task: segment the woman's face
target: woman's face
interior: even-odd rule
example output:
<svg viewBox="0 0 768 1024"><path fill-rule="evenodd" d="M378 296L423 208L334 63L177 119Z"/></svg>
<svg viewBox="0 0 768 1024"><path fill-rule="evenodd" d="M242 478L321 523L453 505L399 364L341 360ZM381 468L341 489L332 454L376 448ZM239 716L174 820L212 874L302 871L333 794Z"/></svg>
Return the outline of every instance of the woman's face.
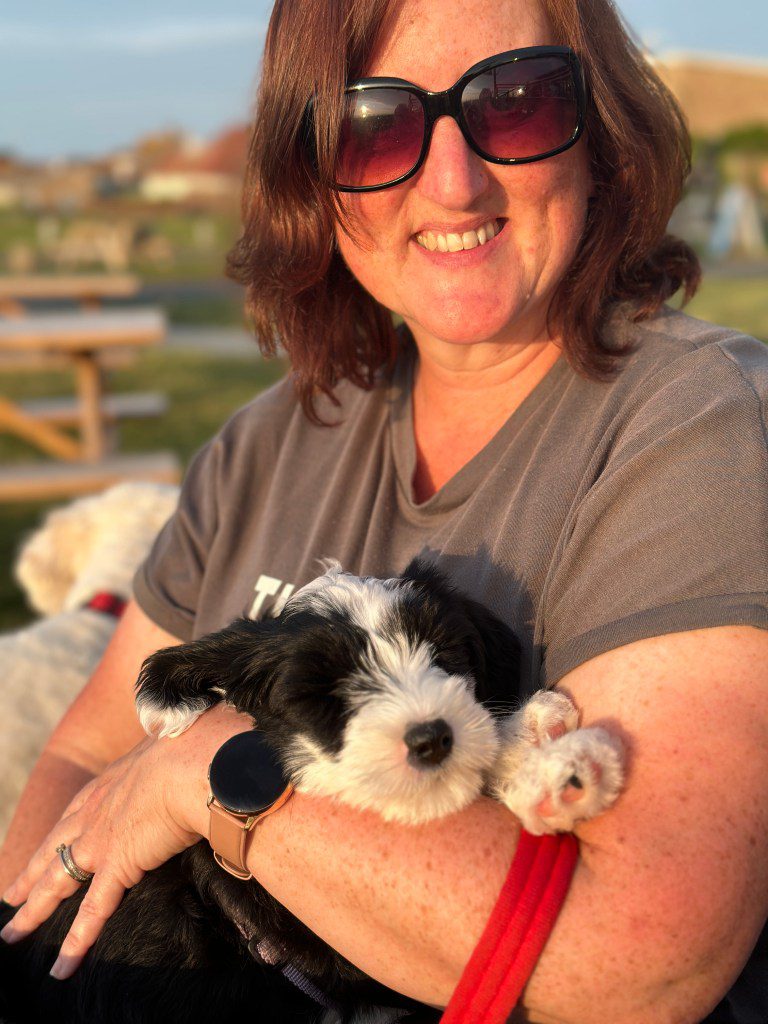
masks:
<svg viewBox="0 0 768 1024"><path fill-rule="evenodd" d="M377 193L344 195L343 202L358 226L352 237L339 228L336 237L341 254L358 280L376 299L403 317L419 342L446 342L454 345L526 343L546 339L546 311L557 284L572 261L582 232L591 185L587 152L583 141L560 155L530 165L489 164L469 149L455 121L444 116L435 124L429 152L419 172L405 183ZM365 76L396 76L432 91L448 89L471 64L508 49L555 42L547 17L535 0L405 0L393 12ZM432 251L418 240L428 232L464 234L491 222L502 230L484 245L457 252Z"/></svg>

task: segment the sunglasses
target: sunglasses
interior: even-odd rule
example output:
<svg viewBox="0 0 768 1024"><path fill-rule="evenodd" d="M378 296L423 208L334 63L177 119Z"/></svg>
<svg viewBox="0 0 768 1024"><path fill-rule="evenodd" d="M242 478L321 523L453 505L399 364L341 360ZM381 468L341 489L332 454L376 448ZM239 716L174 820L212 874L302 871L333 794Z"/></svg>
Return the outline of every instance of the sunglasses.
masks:
<svg viewBox="0 0 768 1024"><path fill-rule="evenodd" d="M444 115L455 119L469 147L484 160L499 164L529 163L549 158L572 147L583 133L586 97L583 71L577 55L567 46L535 46L503 52L479 62L466 71L453 86L443 92L429 92L397 77L360 79L346 89L333 187L342 192L368 192L388 188L406 181L418 171L426 158L435 122Z"/></svg>

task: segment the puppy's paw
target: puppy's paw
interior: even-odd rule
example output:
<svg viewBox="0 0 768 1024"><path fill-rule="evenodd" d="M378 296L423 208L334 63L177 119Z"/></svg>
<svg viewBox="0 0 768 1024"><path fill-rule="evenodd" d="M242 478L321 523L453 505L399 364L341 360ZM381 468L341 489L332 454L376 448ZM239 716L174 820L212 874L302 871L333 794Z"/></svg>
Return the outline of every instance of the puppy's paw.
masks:
<svg viewBox="0 0 768 1024"><path fill-rule="evenodd" d="M142 689L136 697L137 714L142 727L147 734L156 738L175 737L186 731L215 701L203 698L164 706L150 691Z"/></svg>
<svg viewBox="0 0 768 1024"><path fill-rule="evenodd" d="M619 739L602 728L597 727L572 731L538 746L529 746L523 758L519 759L514 773L496 777L490 784L490 794L505 804L519 819L529 834L541 834L572 830L577 822L594 817L612 805L619 794L624 780L623 747Z"/></svg>
<svg viewBox="0 0 768 1024"><path fill-rule="evenodd" d="M497 760L491 773L491 779L500 782L507 779L513 781L521 769L531 750L576 729L578 725L578 712L574 704L565 694L552 690L542 690L535 693L519 711L497 721L500 742Z"/></svg>
<svg viewBox="0 0 768 1024"><path fill-rule="evenodd" d="M510 737L516 736L527 744L538 746L547 741L555 739L578 728L578 711L572 701L565 694L555 690L540 690L535 693L517 714L511 717L516 721L509 723Z"/></svg>

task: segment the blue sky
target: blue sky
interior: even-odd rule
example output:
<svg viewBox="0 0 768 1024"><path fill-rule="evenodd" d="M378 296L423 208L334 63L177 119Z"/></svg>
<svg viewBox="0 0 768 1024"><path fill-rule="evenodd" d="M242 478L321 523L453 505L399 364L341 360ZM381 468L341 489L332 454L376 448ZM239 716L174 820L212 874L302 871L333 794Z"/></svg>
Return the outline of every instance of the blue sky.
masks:
<svg viewBox="0 0 768 1024"><path fill-rule="evenodd" d="M114 149L151 130L174 126L205 136L248 115L270 3L265 0L157 0L108 5L102 0L4 0L0 36L0 148L36 158L99 153ZM715 52L768 61L768 4L763 0L730 0L725 18L722 4L708 0L619 0L619 7L639 34L659 53L670 49Z"/></svg>

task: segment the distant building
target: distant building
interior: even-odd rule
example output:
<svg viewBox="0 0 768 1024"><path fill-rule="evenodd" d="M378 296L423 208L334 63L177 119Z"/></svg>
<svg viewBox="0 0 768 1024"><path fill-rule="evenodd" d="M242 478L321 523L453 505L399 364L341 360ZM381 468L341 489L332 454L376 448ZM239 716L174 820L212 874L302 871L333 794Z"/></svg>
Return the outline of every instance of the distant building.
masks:
<svg viewBox="0 0 768 1024"><path fill-rule="evenodd" d="M215 200L235 198L239 193L246 162L249 132L246 127L240 126L225 131L209 144L175 153L156 165L143 176L140 185L140 192L144 199L155 202L183 202L193 200Z"/></svg>
<svg viewBox="0 0 768 1024"><path fill-rule="evenodd" d="M768 63L716 56L678 53L670 53L651 60L664 81L678 99L688 119L690 129L695 138L712 139L738 128L759 124L768 124Z"/></svg>
<svg viewBox="0 0 768 1024"><path fill-rule="evenodd" d="M21 205L23 193L23 183L29 172L28 166L23 162L10 153L2 152L0 156L0 210L13 208Z"/></svg>
<svg viewBox="0 0 768 1024"><path fill-rule="evenodd" d="M96 162L76 161L54 161L41 165L7 161L0 168L0 208L21 207L32 210L76 211L91 206L98 195L104 171Z"/></svg>

